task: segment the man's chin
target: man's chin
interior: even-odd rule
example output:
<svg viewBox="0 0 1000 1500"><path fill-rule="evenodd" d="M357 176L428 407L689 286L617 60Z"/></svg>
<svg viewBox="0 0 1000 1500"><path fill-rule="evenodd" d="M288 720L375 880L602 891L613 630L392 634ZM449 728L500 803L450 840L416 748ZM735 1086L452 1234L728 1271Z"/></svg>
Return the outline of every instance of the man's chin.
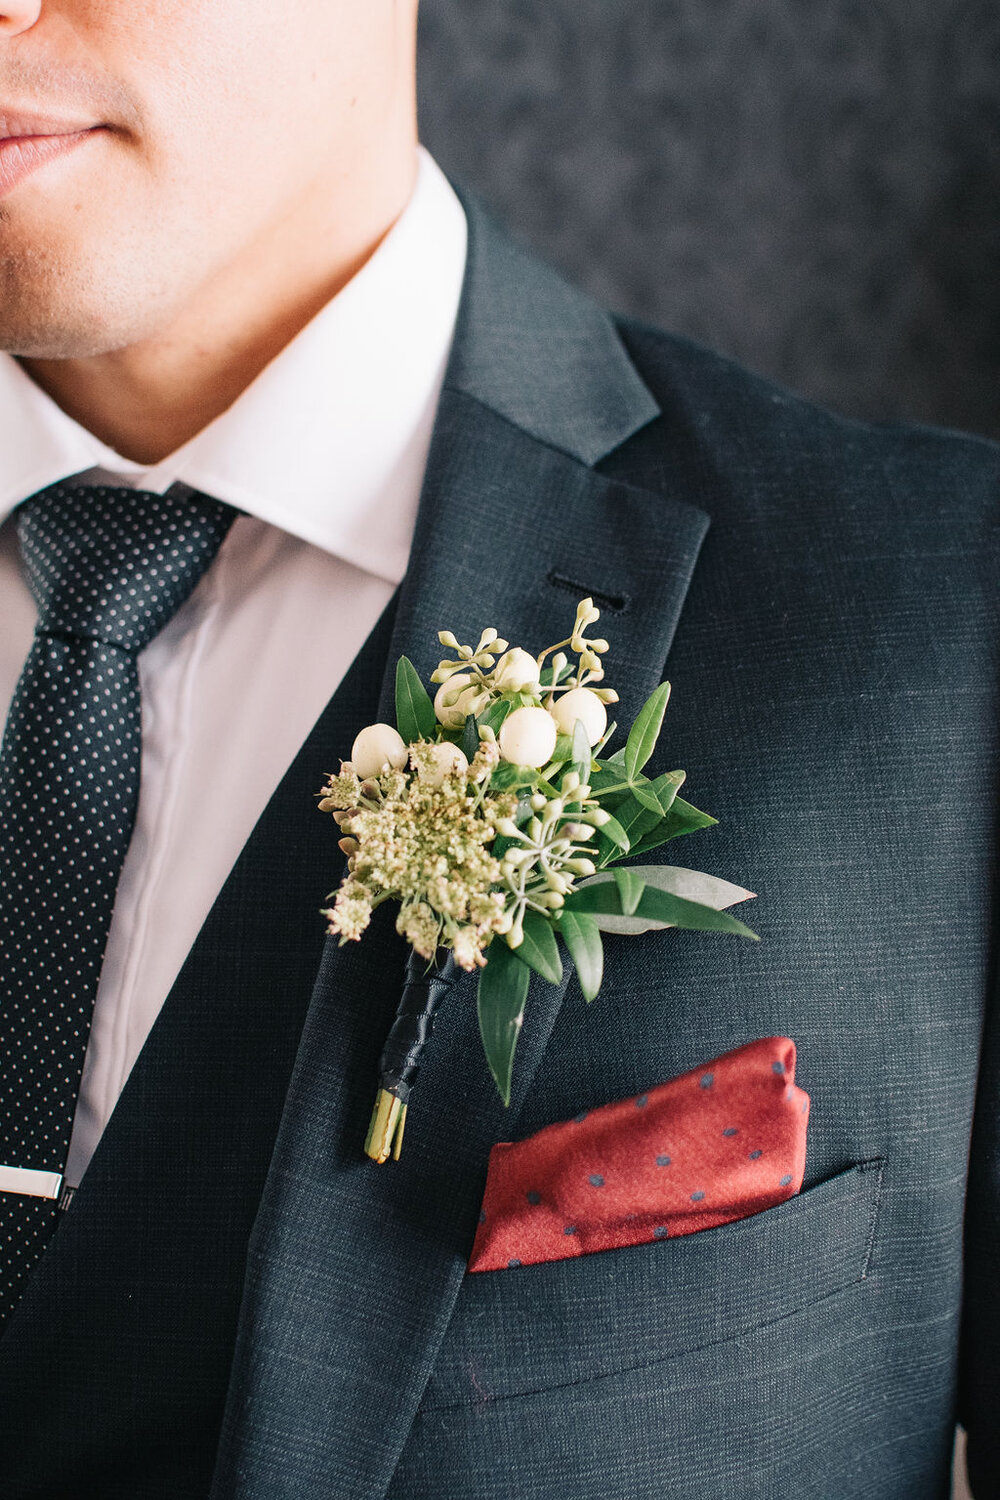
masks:
<svg viewBox="0 0 1000 1500"><path fill-rule="evenodd" d="M0 227L0 350L22 358L63 360L92 358L141 339L152 318L153 297L134 274L132 282L121 282L107 270L123 259L135 267L136 256L128 257L119 247L92 243L48 246L41 235L36 247L14 249Z"/></svg>
<svg viewBox="0 0 1000 1500"><path fill-rule="evenodd" d="M25 360L76 360L92 358L112 351L111 347L102 342L81 339L70 335L56 335L27 338L17 337L6 338L0 329L0 352Z"/></svg>
<svg viewBox="0 0 1000 1500"><path fill-rule="evenodd" d="M78 305L73 310L53 309L41 310L34 316L5 317L0 307L0 350L15 357L28 360L74 360L94 358L122 348L136 340L137 334L131 323L123 327L120 320L95 313L83 318Z"/></svg>

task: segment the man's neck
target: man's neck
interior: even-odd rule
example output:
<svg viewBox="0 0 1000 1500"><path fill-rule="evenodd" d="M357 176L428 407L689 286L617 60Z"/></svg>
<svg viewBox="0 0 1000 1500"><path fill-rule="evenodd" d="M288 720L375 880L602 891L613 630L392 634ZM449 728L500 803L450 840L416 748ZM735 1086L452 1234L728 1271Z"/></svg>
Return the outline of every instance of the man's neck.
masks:
<svg viewBox="0 0 1000 1500"><path fill-rule="evenodd" d="M326 223L307 212L284 219L268 236L204 284L164 329L125 348L81 359L20 359L25 372L69 415L124 458L144 466L155 465L193 437L230 406L261 371L364 265L405 207L413 189L417 168L416 143L365 195L352 194L349 214L331 213Z"/></svg>

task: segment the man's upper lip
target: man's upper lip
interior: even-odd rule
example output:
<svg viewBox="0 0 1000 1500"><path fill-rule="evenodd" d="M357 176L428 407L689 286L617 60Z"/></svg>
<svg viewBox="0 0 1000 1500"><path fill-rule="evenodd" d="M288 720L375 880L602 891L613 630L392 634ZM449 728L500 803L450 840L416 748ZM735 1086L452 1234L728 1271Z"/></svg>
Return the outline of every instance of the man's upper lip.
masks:
<svg viewBox="0 0 1000 1500"><path fill-rule="evenodd" d="M63 120L26 112L7 110L0 103L0 140L32 136L54 136L78 133L95 127L95 122L91 120Z"/></svg>

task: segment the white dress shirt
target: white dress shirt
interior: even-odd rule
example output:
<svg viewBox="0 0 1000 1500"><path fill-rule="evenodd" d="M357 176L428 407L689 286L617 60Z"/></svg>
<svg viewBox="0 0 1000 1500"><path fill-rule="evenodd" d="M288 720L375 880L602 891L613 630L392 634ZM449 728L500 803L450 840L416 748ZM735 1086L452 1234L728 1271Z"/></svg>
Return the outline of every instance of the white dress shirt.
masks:
<svg viewBox="0 0 1000 1500"><path fill-rule="evenodd" d="M281 778L405 573L435 414L458 309L466 258L466 219L458 199L433 159L421 147L416 189L403 213L363 267L262 372L227 411L167 459L144 471L124 460L65 414L8 354L0 354L0 705L5 716L31 643L36 613L21 567L12 511L22 499L69 475L164 492L174 483L187 484L247 512L236 520L213 565L167 628L140 656L143 752L137 821L120 880L96 1004L66 1174L67 1183L78 1185L146 1037L234 861ZM39 921L58 921L57 913L39 913Z"/></svg>

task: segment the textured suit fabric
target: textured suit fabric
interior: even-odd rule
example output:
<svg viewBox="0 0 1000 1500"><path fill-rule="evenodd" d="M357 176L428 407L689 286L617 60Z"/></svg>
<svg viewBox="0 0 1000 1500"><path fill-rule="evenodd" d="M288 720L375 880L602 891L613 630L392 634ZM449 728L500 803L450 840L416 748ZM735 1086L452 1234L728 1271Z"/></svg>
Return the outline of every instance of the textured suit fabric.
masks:
<svg viewBox="0 0 1000 1500"><path fill-rule="evenodd" d="M636 323L611 324L508 242L470 198L470 263L455 352L442 399L410 567L394 609L279 790L193 951L55 1243L0 1343L0 1398L11 1437L0 1460L3 1500L168 1495L211 1500L282 1500L314 1494L353 1500L659 1500L770 1500L775 1494L934 1500L946 1492L960 1371L981 1496L1000 1485L990 1412L996 1397L996 1064L984 1072L970 1182L967 1342L960 1343L963 1214L983 1024L990 1011L998 748L997 449L930 429L865 427L832 417L697 347ZM656 770L685 767L692 799L721 820L669 856L757 889L758 945L672 932L609 942L603 995L587 1007L576 985L532 984L508 1112L499 1103L481 1056L472 990L460 982L440 1017L409 1118L403 1160L377 1169L360 1154L380 1049L400 991L406 954L384 910L362 945L322 944L316 909L333 882L330 832L309 799L357 724L391 713L391 660L404 648L424 673L437 658L436 629L494 624L513 640L548 642L583 591L597 598L626 721L664 671L674 690ZM795 1038L798 1082L812 1097L807 1173L800 1195L751 1219L685 1237L505 1272L465 1275L491 1145L652 1085L766 1034Z"/></svg>

